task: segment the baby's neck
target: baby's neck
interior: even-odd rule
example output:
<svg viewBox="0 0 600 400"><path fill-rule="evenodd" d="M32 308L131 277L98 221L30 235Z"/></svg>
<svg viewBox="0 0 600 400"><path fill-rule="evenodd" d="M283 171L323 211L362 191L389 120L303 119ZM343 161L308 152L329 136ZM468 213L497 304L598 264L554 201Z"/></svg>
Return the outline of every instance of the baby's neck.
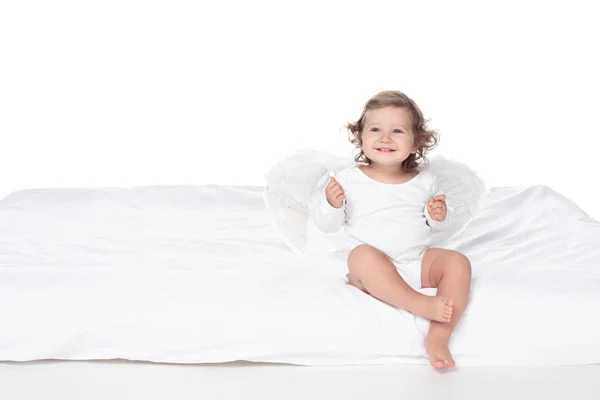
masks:
<svg viewBox="0 0 600 400"><path fill-rule="evenodd" d="M418 174L418 172L410 173L403 171L402 166L382 166L370 164L372 165L368 165L359 167L363 173L364 173L372 179L386 183L403 183L411 179Z"/></svg>

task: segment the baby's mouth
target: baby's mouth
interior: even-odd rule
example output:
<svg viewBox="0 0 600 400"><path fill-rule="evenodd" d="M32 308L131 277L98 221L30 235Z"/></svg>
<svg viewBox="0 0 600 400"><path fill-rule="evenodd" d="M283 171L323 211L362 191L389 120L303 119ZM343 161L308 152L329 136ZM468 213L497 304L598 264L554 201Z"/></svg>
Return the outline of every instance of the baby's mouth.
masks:
<svg viewBox="0 0 600 400"><path fill-rule="evenodd" d="M388 153L396 151L397 150L386 148L375 148L376 151L382 152L386 152Z"/></svg>

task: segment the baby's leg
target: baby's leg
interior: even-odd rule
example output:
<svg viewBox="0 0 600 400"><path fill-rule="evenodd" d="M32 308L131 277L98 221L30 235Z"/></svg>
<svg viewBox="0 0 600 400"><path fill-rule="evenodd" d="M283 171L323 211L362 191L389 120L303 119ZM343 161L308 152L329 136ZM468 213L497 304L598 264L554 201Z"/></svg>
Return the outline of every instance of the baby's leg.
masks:
<svg viewBox="0 0 600 400"><path fill-rule="evenodd" d="M448 297L423 295L409 286L399 274L392 262L384 253L369 245L360 245L351 251L348 257L349 274L348 278L350 283L362 290L392 305L406 310L416 315L432 320L443 322L450 322L452 315L452 302Z"/></svg>
<svg viewBox="0 0 600 400"><path fill-rule="evenodd" d="M452 332L458 323L467 305L469 299L471 279L471 265L467 257L458 252L450 250L437 248L431 248L424 255L422 261L422 287L437 287L437 295L451 298L454 306L451 321L444 324L432 321L425 343L430 362L436 368L454 366L454 362L448 348L450 337Z"/></svg>

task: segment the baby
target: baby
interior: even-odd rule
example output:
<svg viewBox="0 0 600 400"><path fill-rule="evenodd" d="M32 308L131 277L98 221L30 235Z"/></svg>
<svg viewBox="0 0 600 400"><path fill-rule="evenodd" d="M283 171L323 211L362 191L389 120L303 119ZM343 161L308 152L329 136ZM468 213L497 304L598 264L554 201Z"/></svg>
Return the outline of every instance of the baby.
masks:
<svg viewBox="0 0 600 400"><path fill-rule="evenodd" d="M422 112L412 99L397 91L384 91L371 98L366 104L358 121L347 125L352 142L359 151L354 159L359 165L346 168L331 177L324 194L318 197L313 211L315 224L324 232L336 232L342 225L353 242L348 258L348 283L385 302L432 321L424 344L431 364L436 368L451 367L455 364L448 347L450 337L468 303L471 278L471 266L467 257L455 251L439 248L430 248L431 233L444 229L451 217L452 208L446 204L446 195L439 193L436 175L427 170L417 171L419 158L426 162L425 153L435 147L439 139L437 132L427 128ZM427 296L414 289L436 287L438 296Z"/></svg>

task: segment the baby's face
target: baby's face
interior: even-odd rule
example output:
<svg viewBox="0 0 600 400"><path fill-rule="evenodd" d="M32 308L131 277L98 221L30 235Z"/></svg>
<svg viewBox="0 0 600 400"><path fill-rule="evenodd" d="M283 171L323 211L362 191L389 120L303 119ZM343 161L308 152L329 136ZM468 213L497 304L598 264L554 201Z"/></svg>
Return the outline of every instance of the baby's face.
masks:
<svg viewBox="0 0 600 400"><path fill-rule="evenodd" d="M368 110L365 115L365 121L362 136L362 149L366 156L371 160L373 164L379 164L388 166L395 165L401 165L404 160L412 153L416 153L417 148L414 145L414 135L412 131L412 117L409 110L403 106L402 108L389 106L381 108Z"/></svg>

